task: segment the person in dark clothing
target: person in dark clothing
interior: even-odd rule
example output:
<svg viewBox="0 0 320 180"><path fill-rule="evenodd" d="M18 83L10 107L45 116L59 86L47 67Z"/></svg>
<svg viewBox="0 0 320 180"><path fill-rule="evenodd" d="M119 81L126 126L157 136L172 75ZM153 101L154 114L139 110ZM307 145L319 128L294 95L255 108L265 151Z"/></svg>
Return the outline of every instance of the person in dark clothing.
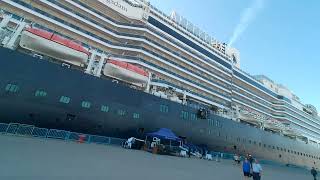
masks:
<svg viewBox="0 0 320 180"><path fill-rule="evenodd" d="M248 154L248 160L250 163L252 169L252 164L254 160L251 154Z"/></svg>
<svg viewBox="0 0 320 180"><path fill-rule="evenodd" d="M192 148L188 147L188 153L187 151L188 154L189 159L191 155L191 149Z"/></svg>
<svg viewBox="0 0 320 180"><path fill-rule="evenodd" d="M314 180L316 180L317 172L315 168L313 167L312 167L311 172L312 176L313 174Z"/></svg>

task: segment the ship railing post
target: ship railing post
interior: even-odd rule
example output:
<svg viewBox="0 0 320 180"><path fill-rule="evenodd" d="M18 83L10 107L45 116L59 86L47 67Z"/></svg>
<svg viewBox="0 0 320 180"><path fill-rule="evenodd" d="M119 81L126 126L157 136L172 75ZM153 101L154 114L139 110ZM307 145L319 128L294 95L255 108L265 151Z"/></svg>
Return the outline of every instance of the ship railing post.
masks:
<svg viewBox="0 0 320 180"><path fill-rule="evenodd" d="M146 86L145 92L148 93L150 92L150 87L152 74L150 71L148 78L148 80Z"/></svg>
<svg viewBox="0 0 320 180"><path fill-rule="evenodd" d="M93 63L94 63L97 52L96 50L92 50L91 52L91 56L90 56L88 65L86 71L85 69L85 73L92 74L91 70L92 72Z"/></svg>
<svg viewBox="0 0 320 180"><path fill-rule="evenodd" d="M12 16L13 15L5 15L7 14L3 15L3 18L0 24L0 28L2 28L6 27L10 20L11 20Z"/></svg>
<svg viewBox="0 0 320 180"><path fill-rule="evenodd" d="M185 89L183 92L183 104L186 105L187 103L187 97Z"/></svg>
<svg viewBox="0 0 320 180"><path fill-rule="evenodd" d="M22 22L21 20L16 30L12 36L9 41L4 47L6 47L10 49L15 49L15 44L18 38L21 34L21 33L27 24L27 23L22 20Z"/></svg>
<svg viewBox="0 0 320 180"><path fill-rule="evenodd" d="M111 56L110 55L102 54L99 62L98 66L95 71L95 76L100 77L101 76L101 72L104 64L107 58Z"/></svg>

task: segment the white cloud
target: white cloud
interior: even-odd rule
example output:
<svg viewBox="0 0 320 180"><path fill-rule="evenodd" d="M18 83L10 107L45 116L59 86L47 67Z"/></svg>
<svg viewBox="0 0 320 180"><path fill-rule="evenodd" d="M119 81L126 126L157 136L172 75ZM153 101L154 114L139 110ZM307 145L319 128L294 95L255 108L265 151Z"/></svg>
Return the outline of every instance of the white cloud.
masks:
<svg viewBox="0 0 320 180"><path fill-rule="evenodd" d="M240 20L235 29L232 36L231 37L228 44L230 46L232 46L245 31L253 20L254 20L259 12L264 8L265 3L264 1L266 0L253 0L252 4L243 11L241 15Z"/></svg>

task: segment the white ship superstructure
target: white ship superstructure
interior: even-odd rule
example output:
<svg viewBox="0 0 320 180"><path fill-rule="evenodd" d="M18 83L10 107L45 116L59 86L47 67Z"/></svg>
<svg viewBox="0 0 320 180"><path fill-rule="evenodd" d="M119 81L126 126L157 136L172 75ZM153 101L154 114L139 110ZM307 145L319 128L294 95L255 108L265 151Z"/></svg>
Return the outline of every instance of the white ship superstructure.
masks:
<svg viewBox="0 0 320 180"><path fill-rule="evenodd" d="M315 106L303 104L298 97L285 87L276 83L264 76L252 76L240 70L240 54L236 49L229 47L224 43L219 42L195 26L184 18L175 13L169 17L148 3L143 1L115 0L98 0L94 1L82 0L0 0L0 6L2 10L0 28L2 28L1 41L5 47L18 48L18 44L10 40L21 38L20 47L28 50L39 51L39 54L52 57L54 55L56 59L80 68L85 72L103 78L113 78L117 80L124 81L143 91L186 105L204 107L215 113L252 126L293 138L320 147L320 122ZM31 33L37 30L45 30L52 35L56 34L81 46L80 50L68 45L61 46L61 42L52 41L52 37L44 39ZM69 54L69 59L65 59L64 48L73 53ZM31 43L36 41L40 44Z"/></svg>

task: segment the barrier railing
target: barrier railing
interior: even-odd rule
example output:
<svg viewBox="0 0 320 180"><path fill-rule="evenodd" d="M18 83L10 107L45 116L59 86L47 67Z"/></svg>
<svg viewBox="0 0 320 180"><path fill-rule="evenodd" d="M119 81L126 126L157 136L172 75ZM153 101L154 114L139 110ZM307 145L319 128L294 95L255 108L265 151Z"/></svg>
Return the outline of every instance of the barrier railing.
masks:
<svg viewBox="0 0 320 180"><path fill-rule="evenodd" d="M86 134L55 129L39 128L32 125L13 123L8 124L6 123L0 123L0 134L14 135L28 137L34 137L41 138L54 139L70 141L85 143L105 144L106 145L117 145L121 146L124 143L125 139L116 138L94 135Z"/></svg>

